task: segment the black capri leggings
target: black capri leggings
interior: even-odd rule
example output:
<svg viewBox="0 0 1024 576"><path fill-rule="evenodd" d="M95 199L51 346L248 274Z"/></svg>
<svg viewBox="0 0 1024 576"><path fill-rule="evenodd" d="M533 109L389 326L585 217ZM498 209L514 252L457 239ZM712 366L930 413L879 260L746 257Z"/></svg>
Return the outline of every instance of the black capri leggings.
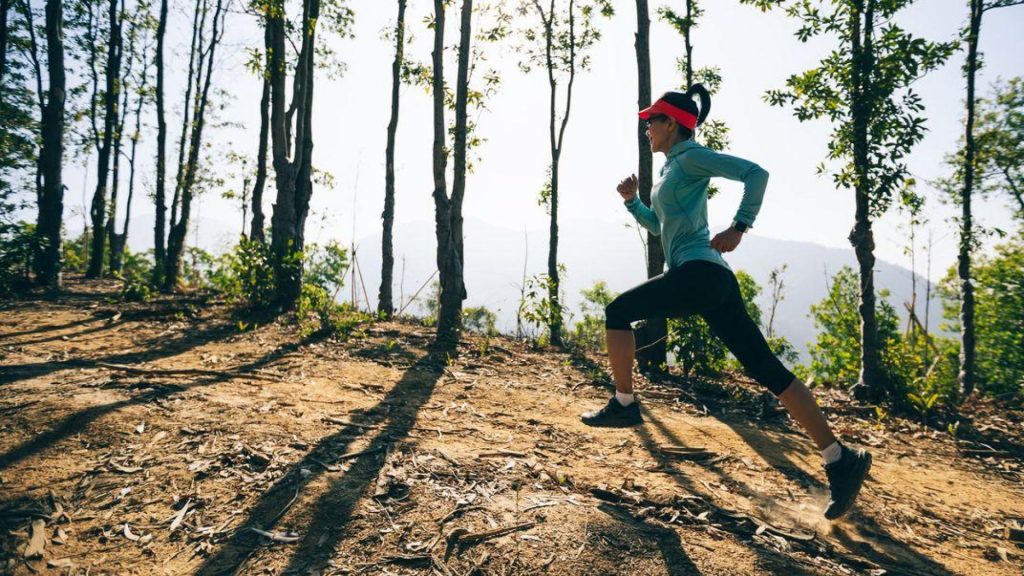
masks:
<svg viewBox="0 0 1024 576"><path fill-rule="evenodd" d="M623 293L607 306L605 327L609 329L632 330L631 323L639 320L662 317L675 318L698 314L705 320L715 335L720 338L749 374L776 395L780 394L791 384L795 377L773 354L759 328L748 315L744 306L736 278L730 270L713 262L697 260L686 262Z"/></svg>

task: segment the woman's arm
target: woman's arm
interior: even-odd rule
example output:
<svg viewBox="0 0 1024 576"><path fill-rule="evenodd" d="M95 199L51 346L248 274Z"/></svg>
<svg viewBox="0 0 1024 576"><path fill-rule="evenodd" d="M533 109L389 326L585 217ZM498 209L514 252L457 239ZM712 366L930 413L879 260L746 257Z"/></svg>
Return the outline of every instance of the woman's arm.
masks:
<svg viewBox="0 0 1024 576"><path fill-rule="evenodd" d="M641 201L638 196L634 196L633 198L625 203L627 209L641 225L651 233L657 236L661 234L660 222L656 214Z"/></svg>
<svg viewBox="0 0 1024 576"><path fill-rule="evenodd" d="M753 162L737 157L719 153L705 148L700 148L682 155L680 159L681 166L686 173L699 176L714 177L721 177L744 182L743 198L733 220L752 226L759 212L769 176L768 172Z"/></svg>
<svg viewBox="0 0 1024 576"><path fill-rule="evenodd" d="M661 235L660 222L657 215L640 200L637 194L638 188L638 181L636 175L634 174L620 181L617 187L617 191L623 199L625 205L629 211L640 224L650 232L655 235Z"/></svg>

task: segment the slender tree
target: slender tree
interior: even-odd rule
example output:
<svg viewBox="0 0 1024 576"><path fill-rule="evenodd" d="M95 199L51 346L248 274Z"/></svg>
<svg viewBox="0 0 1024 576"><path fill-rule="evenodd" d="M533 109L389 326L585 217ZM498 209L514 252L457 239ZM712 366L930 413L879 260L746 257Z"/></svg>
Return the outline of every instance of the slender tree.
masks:
<svg viewBox="0 0 1024 576"><path fill-rule="evenodd" d="M105 72L104 113L104 125L98 159L97 172L97 182L91 204L90 213L93 231L91 252L86 277L97 278L102 275L106 253L106 235L104 234L107 211L107 189L112 145L118 114L122 35L121 30L122 17L117 0L110 0L108 6L109 35L107 45L107 60Z"/></svg>
<svg viewBox="0 0 1024 576"><path fill-rule="evenodd" d="M520 5L520 14L534 14L539 21L539 30L533 26L524 31L525 44L523 48L526 60L520 65L526 72L533 66L543 66L547 74L549 89L549 144L550 154L549 177L542 191L541 201L549 210L548 294L551 316L548 321L551 344L562 346L563 319L560 298L560 282L558 260L559 227L558 222L559 172L566 128L570 114L576 73L589 69L589 50L601 37L595 22L597 16L611 17L614 13L610 0L569 0L564 8L552 0L545 7L540 0L528 0ZM565 78L564 106L558 104L559 84Z"/></svg>
<svg viewBox="0 0 1024 576"><path fill-rule="evenodd" d="M464 284L460 245L463 236L452 231L452 208L461 208L462 199L454 194L448 198L446 177L447 155L445 150L446 128L444 117L445 103L444 59L445 0L434 0L434 17L433 21L434 41L432 56L433 143L432 148L436 233L437 239L437 263L440 279L440 309L438 315L437 340L450 341L457 339L460 326L461 303L466 295Z"/></svg>
<svg viewBox="0 0 1024 576"><path fill-rule="evenodd" d="M964 398L973 391L975 386L976 345L974 313L975 305L974 290L971 279L971 256L975 243L973 225L972 201L975 185L977 146L975 138L976 101L975 88L977 71L980 66L979 42L983 15L993 9L1024 4L1024 0L969 0L969 21L965 33L967 45L967 57L964 69L966 80L966 116L964 138L962 191L960 197L961 214L960 219L960 236L957 271L960 291L960 364L958 379L961 394Z"/></svg>
<svg viewBox="0 0 1024 576"><path fill-rule="evenodd" d="M37 232L40 238L36 262L37 282L52 288L61 288L61 227L63 212L63 189L62 176L63 142L65 118L65 83L63 32L63 9L61 0L47 0L45 11L45 24L47 40L47 63L49 84L45 112L42 118L41 130L43 143L41 154L41 162L43 185L40 199Z"/></svg>
<svg viewBox="0 0 1024 576"><path fill-rule="evenodd" d="M40 88L33 89L31 85L31 73L35 72L36 64L34 34L31 11L19 10L19 5L7 0L0 8L0 67L0 235L6 235L12 228L13 216L16 210L25 204L21 192L26 189L23 180L33 172L29 168L34 164L38 167L38 139L39 131L37 114L41 115L45 112L39 105L45 95L39 93ZM41 184L37 184L36 190L41 190ZM37 168L35 176L40 175Z"/></svg>
<svg viewBox="0 0 1024 576"><path fill-rule="evenodd" d="M156 178L154 195L155 211L154 236L154 255L153 282L158 285L162 284L162 273L164 269L166 257L165 231L166 227L166 150L167 128L165 112L165 39L168 16L168 0L160 0L160 4L156 34L156 52L155 56L156 76L155 96L157 125Z"/></svg>
<svg viewBox="0 0 1024 576"><path fill-rule="evenodd" d="M637 30L635 37L635 50L638 74L638 109L642 110L652 103L649 39L650 19L647 0L636 0ZM645 323L640 335L637 357L640 369L646 371L655 370L667 363L666 352L667 321L663 319L650 319ZM638 147L638 192L641 200L649 206L653 179L653 159L645 123L637 119ZM665 258L659 238L647 231L646 244L647 274L649 278L656 276L664 270Z"/></svg>
<svg viewBox="0 0 1024 576"><path fill-rule="evenodd" d="M34 73L36 102L39 112L40 120L46 113L46 96L43 79L43 65L40 59L40 50L36 35L36 30L34 13L29 0L22 0L21 9L26 24L25 28L29 40L26 52L31 64ZM41 148L43 143L39 142L40 153L36 154L36 165L35 180L37 200L42 200L43 175Z"/></svg>
<svg viewBox="0 0 1024 576"><path fill-rule="evenodd" d="M163 280L163 290L168 291L176 288L180 277L184 249L191 213L191 205L195 196L200 168L199 164L214 69L216 50L224 35L225 0L216 0L212 17L208 47L204 49L200 46L197 61L195 91L192 119L189 127L188 152L186 161L179 166L180 180L176 187L175 198L172 203ZM202 4L205 11L207 1L203 0ZM182 138L182 148L186 144ZM197 1L197 10L201 8Z"/></svg>
<svg viewBox="0 0 1024 576"><path fill-rule="evenodd" d="M294 71L291 105L286 108L286 18L284 0L272 0L265 20L269 35L271 102L270 129L273 164L277 191L271 222L271 248L274 264L276 301L282 308L291 308L297 303L301 293L303 270L302 257L305 246L305 225L308 215L313 182L312 154L313 150L312 113L316 56L328 48L325 43L317 44L317 29L325 22L328 30L340 35L347 35L352 22L352 13L342 1L303 0L302 17L295 29L302 31ZM318 65L325 66L331 63L329 51Z"/></svg>
<svg viewBox="0 0 1024 576"><path fill-rule="evenodd" d="M685 14L679 14L667 6L659 8L659 16L668 23L683 37L685 55L677 60L678 71L683 75L684 82L679 88L686 90L695 83L703 84L712 96L721 89L723 79L721 71L718 67L708 66L695 67L694 50L692 39L692 30L698 27L700 19L704 12L697 0L685 0ZM702 125L695 138L711 149L721 151L728 147L728 126L721 120L710 119ZM718 192L713 186L708 192L712 195Z"/></svg>
<svg viewBox="0 0 1024 576"><path fill-rule="evenodd" d="M247 194L251 200L251 211L250 238L261 243L265 242L265 216L263 210L263 197L266 185L268 169L267 160L270 132L270 105L271 93L270 70L271 44L270 29L266 24L266 18L272 5L265 0L257 0L250 5L260 20L264 33L263 50L252 50L252 57L249 62L249 68L259 76L262 82L262 90L260 102L260 129L256 162L256 171L251 194Z"/></svg>
<svg viewBox="0 0 1024 576"><path fill-rule="evenodd" d="M394 314L393 291L393 270L394 266L393 243L393 227L395 203L395 176L394 172L395 152L395 143L399 117L401 74L404 62L405 18L406 0L398 0L398 14L395 30L395 55L392 68L391 114L387 130L387 136L385 174L385 192L384 209L382 214L383 226L382 251L382 270L378 304L378 313L389 318Z"/></svg>
<svg viewBox="0 0 1024 576"><path fill-rule="evenodd" d="M137 150L141 135L143 108L151 98L148 86L150 68L149 64L150 38L147 31L152 30L153 21L147 3L141 1L137 11L132 17L133 21L129 44L139 42L143 45L138 58L140 67L130 79L126 74L125 85L125 95L123 106L127 115L129 94L134 94L135 104L133 113L135 120L134 128L129 135L131 146L128 158L129 167L128 190L124 220L121 233L115 232L116 213L112 208L110 219L110 268L112 273L120 273L123 266L123 256L127 240L133 198L135 189L136 161ZM134 53L134 46L129 49L130 55ZM115 205L112 193L112 207Z"/></svg>
<svg viewBox="0 0 1024 576"><path fill-rule="evenodd" d="M914 81L946 60L955 48L954 44L929 42L912 36L893 22L894 16L913 0L819 0L808 2L793 0L740 0L764 9L788 4L787 13L803 21L796 37L805 42L815 35L835 34L841 45L812 70L788 77L786 89L769 91L765 99L774 106L794 106L794 114L801 121L825 117L835 125L828 147L828 158L842 163L834 178L835 184L853 191L855 202L855 223L849 237L859 265L860 365L856 394L877 401L895 392L882 364L873 270L875 263L872 222L887 210L907 177L906 156L924 135L921 98L911 89Z"/></svg>
<svg viewBox="0 0 1024 576"><path fill-rule="evenodd" d="M120 187L121 173L122 145L124 133L124 128L129 112L129 100L131 93L129 87L133 76L136 57L136 40L139 35L138 19L124 15L123 18L129 18L129 24L127 34L127 56L122 53L123 63L122 77L118 81L122 100L119 106L119 115L115 121L113 141L113 146L111 178L111 188L105 232L109 248L109 255L108 260L111 273L116 273L120 271L120 248L116 246L118 235L116 225ZM124 5L122 1L122 13Z"/></svg>

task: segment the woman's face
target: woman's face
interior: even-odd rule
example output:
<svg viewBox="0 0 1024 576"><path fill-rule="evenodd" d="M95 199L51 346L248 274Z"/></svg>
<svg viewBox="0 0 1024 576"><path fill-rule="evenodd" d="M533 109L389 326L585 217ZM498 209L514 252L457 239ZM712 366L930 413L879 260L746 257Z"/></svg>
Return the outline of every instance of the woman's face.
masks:
<svg viewBox="0 0 1024 576"><path fill-rule="evenodd" d="M673 139L677 131L674 120L664 115L653 115L647 121L647 133L650 143L651 152L659 152L666 153L671 147Z"/></svg>

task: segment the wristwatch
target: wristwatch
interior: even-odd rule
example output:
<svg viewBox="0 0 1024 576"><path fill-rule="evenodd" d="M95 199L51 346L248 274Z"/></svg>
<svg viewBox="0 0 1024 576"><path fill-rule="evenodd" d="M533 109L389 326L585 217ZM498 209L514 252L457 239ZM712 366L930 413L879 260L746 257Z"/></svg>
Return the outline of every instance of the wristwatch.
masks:
<svg viewBox="0 0 1024 576"><path fill-rule="evenodd" d="M737 231L741 233L745 233L749 230L750 226L742 222L738 221L733 221L732 225L731 227Z"/></svg>

